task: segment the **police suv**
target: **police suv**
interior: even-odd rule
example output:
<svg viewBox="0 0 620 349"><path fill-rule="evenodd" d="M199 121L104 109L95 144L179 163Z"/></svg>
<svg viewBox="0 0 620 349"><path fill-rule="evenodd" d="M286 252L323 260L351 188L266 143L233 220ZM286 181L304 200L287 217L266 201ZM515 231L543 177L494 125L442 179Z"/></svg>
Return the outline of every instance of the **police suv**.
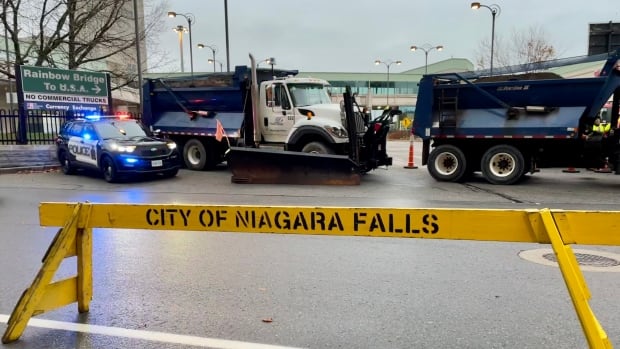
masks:
<svg viewBox="0 0 620 349"><path fill-rule="evenodd" d="M105 180L109 182L117 182L123 175L138 174L160 174L166 177L175 177L181 165L178 149L174 141L154 137L138 120L115 116L111 117L89 117L82 119L69 120L64 123L56 140L57 148L57 154L63 173L68 174L73 174L77 168L85 168L94 169L101 172Z"/></svg>

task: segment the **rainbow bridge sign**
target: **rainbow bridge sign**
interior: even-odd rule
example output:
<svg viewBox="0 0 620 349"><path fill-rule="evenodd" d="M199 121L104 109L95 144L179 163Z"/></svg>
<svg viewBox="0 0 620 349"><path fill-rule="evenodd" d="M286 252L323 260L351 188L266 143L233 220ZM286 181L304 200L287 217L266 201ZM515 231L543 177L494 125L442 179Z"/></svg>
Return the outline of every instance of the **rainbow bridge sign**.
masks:
<svg viewBox="0 0 620 349"><path fill-rule="evenodd" d="M70 70L33 66L23 66L18 66L18 95L20 105L24 105L26 110L54 110L71 111L79 113L102 110L111 110L111 100L110 79L107 73L84 71Z"/></svg>

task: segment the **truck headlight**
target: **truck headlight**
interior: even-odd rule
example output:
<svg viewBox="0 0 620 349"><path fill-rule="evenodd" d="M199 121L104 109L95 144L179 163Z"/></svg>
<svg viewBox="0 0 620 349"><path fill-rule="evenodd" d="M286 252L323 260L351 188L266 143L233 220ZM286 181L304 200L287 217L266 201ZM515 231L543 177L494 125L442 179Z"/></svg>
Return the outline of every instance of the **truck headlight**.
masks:
<svg viewBox="0 0 620 349"><path fill-rule="evenodd" d="M167 147L171 150L173 150L177 148L177 144L173 142L169 142L171 143L167 143Z"/></svg>
<svg viewBox="0 0 620 349"><path fill-rule="evenodd" d="M348 138L348 134L346 130L342 127L328 126L323 127L331 134L336 137L341 138Z"/></svg>
<svg viewBox="0 0 620 349"><path fill-rule="evenodd" d="M137 146L127 146L119 145L116 143L112 143L111 145L110 143L110 148L112 151L121 152L125 152L130 153L134 151L136 147Z"/></svg>

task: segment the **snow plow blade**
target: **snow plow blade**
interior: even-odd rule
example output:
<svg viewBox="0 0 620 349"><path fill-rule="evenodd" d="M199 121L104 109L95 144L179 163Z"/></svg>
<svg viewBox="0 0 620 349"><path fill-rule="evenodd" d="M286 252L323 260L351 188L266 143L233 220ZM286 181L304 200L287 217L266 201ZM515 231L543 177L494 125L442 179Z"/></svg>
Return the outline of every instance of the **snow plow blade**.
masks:
<svg viewBox="0 0 620 349"><path fill-rule="evenodd" d="M228 166L232 173L231 182L236 183L261 184L293 184L316 185L360 185L361 175L356 169L356 165L349 157L342 155L313 154L289 151L236 147L231 147L227 155Z"/></svg>

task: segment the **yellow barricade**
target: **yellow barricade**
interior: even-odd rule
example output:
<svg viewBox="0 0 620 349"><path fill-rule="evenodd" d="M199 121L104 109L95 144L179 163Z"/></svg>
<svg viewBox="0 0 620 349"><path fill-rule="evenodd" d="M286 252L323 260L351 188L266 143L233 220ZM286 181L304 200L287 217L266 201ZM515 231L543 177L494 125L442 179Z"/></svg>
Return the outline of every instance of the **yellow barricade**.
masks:
<svg viewBox="0 0 620 349"><path fill-rule="evenodd" d="M238 232L353 236L413 238L545 243L552 246L574 306L590 348L612 348L610 341L588 304L590 294L570 244L597 245L620 245L620 234L609 234L620 230L620 211L519 210L501 209L356 208L344 207L271 207L234 205L120 204L66 203L40 203L40 226L61 226L43 260L43 265L32 284L21 297L11 315L2 342L8 343L19 339L31 317L77 301L79 313L88 311L92 293L92 228L102 228L223 232ZM77 256L77 276L50 283L63 258Z"/></svg>

